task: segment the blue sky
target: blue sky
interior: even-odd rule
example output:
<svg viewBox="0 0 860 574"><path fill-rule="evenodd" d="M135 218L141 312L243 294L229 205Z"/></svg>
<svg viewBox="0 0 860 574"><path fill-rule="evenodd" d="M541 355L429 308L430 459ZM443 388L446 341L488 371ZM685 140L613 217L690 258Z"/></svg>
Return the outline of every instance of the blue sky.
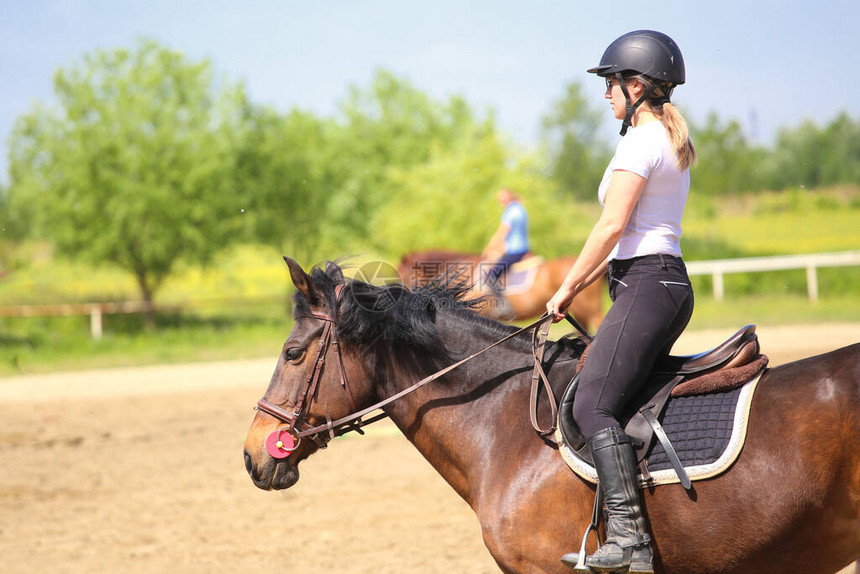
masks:
<svg viewBox="0 0 860 574"><path fill-rule="evenodd" d="M325 2L264 1L216 2L151 0L147 2L79 0L29 1L0 0L0 138L2 142L0 180L7 181L7 143L15 118L31 110L35 100L52 104L52 75L57 68L77 63L89 51L131 46L137 38L146 37L183 52L192 60L210 57L217 72L233 80L243 80L252 99L285 111L297 106L325 115L334 114L350 84L367 86L376 68L388 69L437 97L460 94L479 109L493 108L500 127L524 145L536 142L540 118L571 80L581 80L595 105L602 105L603 84L583 71L597 62L608 43L626 31L642 28L658 29L672 36L683 50L687 66L687 84L677 89L674 98L697 123L713 110L723 119L738 119L755 142L771 143L779 127L795 127L807 118L825 125L841 110L860 117L860 54L855 41L860 5L856 0L728 0L712 2L654 0L631 2L520 2L483 0L427 2L383 1ZM618 132L607 105L605 123L608 137Z"/></svg>

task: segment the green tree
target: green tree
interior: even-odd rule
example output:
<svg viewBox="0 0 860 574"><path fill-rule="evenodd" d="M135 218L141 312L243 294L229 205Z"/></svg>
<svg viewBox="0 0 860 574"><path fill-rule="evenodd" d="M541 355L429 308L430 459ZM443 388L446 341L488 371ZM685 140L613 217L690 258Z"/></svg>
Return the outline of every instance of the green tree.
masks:
<svg viewBox="0 0 860 574"><path fill-rule="evenodd" d="M476 133L448 150L438 146L431 151L431 158L423 164L406 169L396 169L391 172L391 181L398 193L375 214L372 225L384 238L396 238L387 254L392 261L397 261L406 252L436 249L480 253L498 226L503 209L496 200L497 191L504 187L519 193L529 214L531 249L547 258L577 252L592 222L589 214L583 213L569 195L555 193L555 183L541 175L542 164L530 155L518 156L504 145L496 133Z"/></svg>
<svg viewBox="0 0 860 574"><path fill-rule="evenodd" d="M836 117L824 130L824 142L828 151L822 159L821 172L822 183L826 185L845 184L860 184L860 122L851 118L847 113L843 112Z"/></svg>
<svg viewBox="0 0 860 574"><path fill-rule="evenodd" d="M507 153L495 133L483 133L463 140L459 145L449 148L437 145L431 149L431 157L421 165L389 170L390 185L398 191L374 213L371 224L377 233L388 240L390 248L387 253L393 260L410 251L441 249L469 252L480 252L497 226L501 211L495 199L496 192L502 186L516 187L510 169L506 168Z"/></svg>
<svg viewBox="0 0 860 574"><path fill-rule="evenodd" d="M827 142L821 129L813 121L805 121L797 128L780 130L775 147L766 164L767 181L770 187L781 190L792 187L801 187L812 188L822 183L821 179L821 169L826 152Z"/></svg>
<svg viewBox="0 0 860 574"><path fill-rule="evenodd" d="M8 271L11 265L13 249L12 243L16 235L16 229L15 222L21 223L17 218L13 219L0 215L0 279ZM7 188L0 182L0 214L10 214L8 192Z"/></svg>
<svg viewBox="0 0 860 574"><path fill-rule="evenodd" d="M581 244L579 236L588 234L590 218L570 198L570 192L559 193L556 180L546 177L546 161L511 146L496 130L492 116L481 118L461 98L452 98L446 103L435 102L407 85L390 84L391 76L378 78L387 89L381 90L377 82L371 92L352 99L350 120L344 131L357 151L342 154L352 162L357 156L380 169L368 173L358 169L358 175L373 179L375 188L382 191L367 221L373 235L384 239L378 249L394 261L406 252L433 249L480 252L498 225L502 210L496 200L496 193L503 186L519 192L530 215L530 234L535 251L547 256L575 253ZM381 165L370 150L375 150L387 160ZM421 118L414 131L410 130L411 117ZM593 202L597 182L588 198ZM386 123L380 120L386 117L394 121ZM606 165L599 165L600 174Z"/></svg>
<svg viewBox="0 0 860 574"><path fill-rule="evenodd" d="M546 148L551 164L550 177L555 180L562 191L580 199L591 199L595 197L596 191L611 155L606 143L599 137L598 132L604 111L591 106L585 98L579 82L572 82L566 87L564 95L553 103L550 110L542 119L542 142Z"/></svg>
<svg viewBox="0 0 860 574"><path fill-rule="evenodd" d="M320 120L310 113L294 110L284 116L272 109L252 106L247 109L246 129L237 157L237 172L238 188L245 202L246 230L251 238L283 250L298 260L311 263L320 255L319 233L328 224L326 213L336 183L331 180L331 166L335 152L330 142L337 127L329 120Z"/></svg>
<svg viewBox="0 0 860 574"><path fill-rule="evenodd" d="M691 137L697 150L698 162L693 171L692 183L694 190L703 192L709 196L737 195L746 192L761 189L763 177L761 171L761 162L765 154L763 150L756 148L749 143L739 123L733 120L726 123L721 122L716 113L709 113L705 128L698 128L694 125L690 125Z"/></svg>
<svg viewBox="0 0 860 574"><path fill-rule="evenodd" d="M361 244L385 251L395 248L398 238L380 234L369 222L379 219L375 213L399 194L399 178L390 178L392 171L408 170L426 164L434 154L444 154L461 144L463 140L495 132L493 116L479 117L461 97L453 96L444 101L437 101L408 82L386 71L378 71L368 89L352 86L347 98L339 108L338 129L332 145L337 155L331 159L328 193L332 195L326 214L332 224L325 229L328 243ZM456 196L457 188L447 190Z"/></svg>
<svg viewBox="0 0 860 574"><path fill-rule="evenodd" d="M11 139L9 209L30 221L34 234L51 239L60 253L121 266L135 276L143 300L149 304L178 261L207 262L214 253L240 237L243 198L235 189L235 152L242 129L244 94L240 86L222 85L215 81L209 61L189 62L180 53L143 40L132 50L97 51L84 57L83 62L55 73L54 90L60 106L50 109L40 106L17 120Z"/></svg>
<svg viewBox="0 0 860 574"><path fill-rule="evenodd" d="M846 113L840 113L825 129L810 121L806 121L796 128L781 130L778 135L776 146L767 163L767 174L769 184L776 189L803 187L810 189L821 186L843 184L860 184L860 125Z"/></svg>

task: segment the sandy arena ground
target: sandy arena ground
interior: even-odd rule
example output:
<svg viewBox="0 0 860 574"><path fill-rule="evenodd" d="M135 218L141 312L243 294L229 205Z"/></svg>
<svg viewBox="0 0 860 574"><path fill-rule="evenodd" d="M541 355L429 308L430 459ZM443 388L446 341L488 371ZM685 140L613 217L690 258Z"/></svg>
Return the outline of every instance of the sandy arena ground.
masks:
<svg viewBox="0 0 860 574"><path fill-rule="evenodd" d="M254 413L252 407L265 389L276 359L110 370L0 379L0 573L228 573L279 572L496 574L498 570L481 542L479 525L469 509L389 422L369 427L367 436L346 436L302 464L302 480L287 493L262 492L253 486L245 471L242 456L244 437ZM762 345L774 365L860 341L860 323L807 328L758 328ZM675 352L694 353L715 346L731 333L709 331L684 335Z"/></svg>

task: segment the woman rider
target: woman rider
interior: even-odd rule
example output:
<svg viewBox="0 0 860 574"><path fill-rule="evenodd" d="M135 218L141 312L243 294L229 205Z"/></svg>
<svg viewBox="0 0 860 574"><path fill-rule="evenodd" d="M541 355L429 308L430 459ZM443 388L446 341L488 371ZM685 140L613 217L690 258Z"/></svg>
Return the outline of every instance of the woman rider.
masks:
<svg viewBox="0 0 860 574"><path fill-rule="evenodd" d="M605 78L607 98L617 119L622 120L621 138L597 192L603 211L562 285L545 306L557 321L563 318L575 295L607 270L612 305L596 333L581 375L572 413L589 444L607 512L607 539L595 554L586 557L586 564L596 572L653 573L652 550L638 491L635 450L619 422L625 406L641 387L657 358L668 353L691 318L694 297L680 250L681 220L690 184L689 166L697 160L684 118L669 101L674 87L686 81L683 57L674 40L659 32L641 29L621 36L609 45L597 66L587 71ZM569 553L561 561L575 566L578 556Z"/></svg>

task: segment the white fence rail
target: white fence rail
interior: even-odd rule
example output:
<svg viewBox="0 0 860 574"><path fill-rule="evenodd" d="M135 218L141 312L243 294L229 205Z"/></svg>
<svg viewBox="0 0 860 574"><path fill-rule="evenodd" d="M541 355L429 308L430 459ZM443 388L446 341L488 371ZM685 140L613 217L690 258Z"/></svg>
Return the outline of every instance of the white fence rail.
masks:
<svg viewBox="0 0 860 574"><path fill-rule="evenodd" d="M724 297L724 275L728 273L757 272L796 269L806 269L807 290L809 298L813 302L818 300L818 289L817 268L860 265L860 251L849 251L845 252L793 255L716 260L685 262L689 275L711 275L713 279L713 292L716 300L721 301Z"/></svg>
<svg viewBox="0 0 860 574"><path fill-rule="evenodd" d="M245 297L241 299L229 298L218 298L200 299L190 302L167 305L147 304L141 301L80 303L72 304L1 306L0 307L0 317L37 317L89 315L91 336L95 339L100 339L103 335L103 315L115 314L142 313L152 311L158 313L182 311L186 309L228 304L232 306L241 305L250 305L283 301L284 295L272 296L257 296Z"/></svg>
<svg viewBox="0 0 860 574"><path fill-rule="evenodd" d="M132 313L141 313L148 310L159 311L179 309L176 307L156 307L140 301L128 301L126 302L88 303L74 304L40 305L13 306L0 307L0 317L38 317L84 315L90 315L90 324L91 334L94 339L100 339L103 334L103 314Z"/></svg>

